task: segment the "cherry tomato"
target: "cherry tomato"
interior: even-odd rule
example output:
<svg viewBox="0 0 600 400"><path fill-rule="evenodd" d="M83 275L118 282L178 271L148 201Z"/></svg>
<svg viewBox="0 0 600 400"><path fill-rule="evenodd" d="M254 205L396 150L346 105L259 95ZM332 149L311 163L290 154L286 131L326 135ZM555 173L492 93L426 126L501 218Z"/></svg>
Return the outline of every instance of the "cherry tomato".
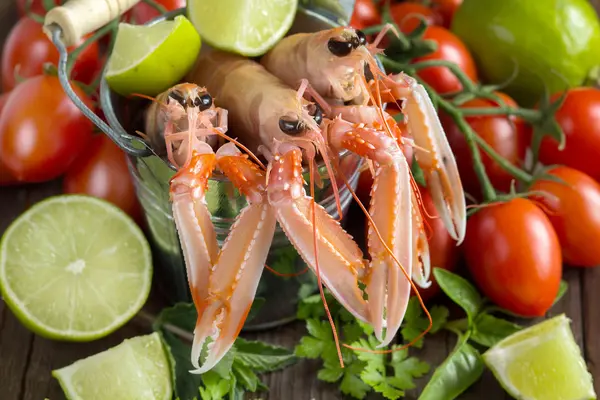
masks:
<svg viewBox="0 0 600 400"><path fill-rule="evenodd" d="M12 173L8 168L3 162L0 158L0 186L12 184L17 182L16 178L14 177ZM0 95L0 116L3 110L6 103L9 93L4 93Z"/></svg>
<svg viewBox="0 0 600 400"><path fill-rule="evenodd" d="M81 152L71 165L65 175L63 181L63 192L74 194L85 194L107 200L123 210L138 222L141 220L141 210L136 195L134 185L128 170L126 154L105 135L97 135L92 138L85 151Z"/></svg>
<svg viewBox="0 0 600 400"><path fill-rule="evenodd" d="M30 11L38 15L45 15L46 11L44 7L44 0L32 0ZM17 0L17 4L20 17L23 17L27 15L26 5L28 0ZM60 5L60 0L55 0L52 2L56 5Z"/></svg>
<svg viewBox="0 0 600 400"><path fill-rule="evenodd" d="M419 185L419 189L423 206L426 212L422 212L424 219L426 232L428 239L431 268L440 268L452 271L456 269L460 252L455 240L449 234L434 205L432 198L427 190ZM433 285L426 289L419 289L419 293L425 302L436 296L440 292L440 288L435 279L432 272L430 276Z"/></svg>
<svg viewBox="0 0 600 400"><path fill-rule="evenodd" d="M501 156L514 165L520 165L525 155L528 136L528 125L518 117L492 116L466 116L466 121L481 138L486 142ZM471 154L463 134L448 115L442 112L440 118L448 139L456 158L464 188L467 192L476 197L480 194L480 185L474 170ZM502 191L508 191L513 177L504 170L485 153L480 151L481 157L487 173L494 187ZM500 105L492 100L477 98L464 103L460 108L494 108ZM508 107L517 107L516 102L506 94L499 92L495 92Z"/></svg>
<svg viewBox="0 0 600 400"><path fill-rule="evenodd" d="M422 17L428 25L435 25L441 23L441 17L434 10L419 3L403 2L401 3L395 3L390 6L390 14L393 20L401 31L405 33L410 33L418 26Z"/></svg>
<svg viewBox="0 0 600 400"><path fill-rule="evenodd" d="M27 17L26 17L19 20L10 32L4 44L2 58L2 84L5 91L12 90L16 85L15 73L22 78L28 78L42 74L44 63L51 63L57 66L59 57L58 51L42 30L42 25ZM92 82L96 76L101 70L102 66L100 62L98 44L94 42L81 53L76 62L71 76L73 80L88 84Z"/></svg>
<svg viewBox="0 0 600 400"><path fill-rule="evenodd" d="M439 47L435 52L413 59L414 63L430 60L445 60L455 63L472 81L477 81L478 77L475 63L468 49L458 37L448 30L439 26L428 26L422 38L435 41ZM463 87L453 73L446 67L437 66L422 69L417 72L418 76L431 86L440 94L446 94L461 91Z"/></svg>
<svg viewBox="0 0 600 400"><path fill-rule="evenodd" d="M137 24L143 24L161 15L157 10L150 5L143 2L140 2L132 8L126 18ZM186 7L186 0L154 0L158 3L164 7L168 11L176 10L177 9Z"/></svg>
<svg viewBox="0 0 600 400"><path fill-rule="evenodd" d="M377 8L372 0L356 0L353 13L350 21L348 25L356 29L363 29L370 26L377 25L381 23L381 17Z"/></svg>
<svg viewBox="0 0 600 400"><path fill-rule="evenodd" d="M566 137L566 146L561 152L558 148L558 144L554 139L547 137L543 139L540 151L540 161L548 165L559 164L566 165L586 173L596 180L600 182L600 164L597 159L600 154L600 89L582 87L569 90L564 102L555 115L558 123L561 127ZM553 96L553 101L560 97L560 93Z"/></svg>
<svg viewBox="0 0 600 400"><path fill-rule="evenodd" d="M449 29L455 13L460 6L464 0L432 0L431 7L441 16L442 20L442 24L444 27Z"/></svg>
<svg viewBox="0 0 600 400"><path fill-rule="evenodd" d="M5 108L0 116L0 157L20 182L39 182L53 179L63 174L75 158L85 147L91 138L92 124L79 110L64 93L57 77L40 75L29 79L20 84L10 93ZM74 87L76 94L91 108L92 103L81 89Z"/></svg>
<svg viewBox="0 0 600 400"><path fill-rule="evenodd" d="M559 240L547 216L530 199L516 198L507 202L481 209L468 219L464 250L467 265L475 281L484 294L499 306L526 317L542 317L552 305L559 289L562 270L562 259Z"/></svg>
<svg viewBox="0 0 600 400"><path fill-rule="evenodd" d="M600 247L594 238L600 238L600 184L584 173L565 166L552 168L548 173L563 180L567 185L549 180L539 180L531 186L531 190L545 192L551 194L552 198L541 196L535 199L544 204L549 218L557 234L562 247L562 253L565 262L571 265L585 267L600 266Z"/></svg>

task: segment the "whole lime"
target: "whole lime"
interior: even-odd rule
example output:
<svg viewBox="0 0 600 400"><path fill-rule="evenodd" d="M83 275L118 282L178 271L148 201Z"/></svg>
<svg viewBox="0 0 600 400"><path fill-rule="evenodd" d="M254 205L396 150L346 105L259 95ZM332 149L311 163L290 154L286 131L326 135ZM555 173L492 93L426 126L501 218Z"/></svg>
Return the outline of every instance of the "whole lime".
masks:
<svg viewBox="0 0 600 400"><path fill-rule="evenodd" d="M545 87L552 93L583 84L593 68L600 65L600 23L597 15L589 0L465 0L456 13L451 27L452 31L462 39L473 54L484 82L499 84L512 79L504 90L523 105L530 106L537 102L543 94Z"/></svg>

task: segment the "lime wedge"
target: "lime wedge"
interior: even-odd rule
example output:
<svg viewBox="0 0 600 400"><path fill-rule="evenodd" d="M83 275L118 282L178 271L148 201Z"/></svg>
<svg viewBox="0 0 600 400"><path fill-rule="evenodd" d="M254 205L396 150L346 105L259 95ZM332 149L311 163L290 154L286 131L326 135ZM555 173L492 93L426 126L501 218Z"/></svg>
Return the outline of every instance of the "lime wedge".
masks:
<svg viewBox="0 0 600 400"><path fill-rule="evenodd" d="M112 53L107 64L105 78L111 89L120 94L125 95L136 93L155 96L181 81L194 64L201 48L201 39L194 27L185 16L178 16L172 21L163 21L150 25L133 25L125 23L120 23Z"/></svg>
<svg viewBox="0 0 600 400"><path fill-rule="evenodd" d="M67 398L73 400L86 400L90 399L99 400L171 400L172 392L169 363L158 332L144 336L140 336L125 340L120 344L110 349L81 360L61 369L55 370L51 373L59 382Z"/></svg>
<svg viewBox="0 0 600 400"><path fill-rule="evenodd" d="M591 375L587 370L586 365L570 328L570 320L562 314L518 332L504 339L488 350L483 356L485 362L508 393L516 399L529 400L579 400L596 399Z"/></svg>
<svg viewBox="0 0 600 400"><path fill-rule="evenodd" d="M0 290L7 304L19 320L30 329L42 336L54 339L74 341L87 341L106 336L121 326L140 310L149 295L152 273L151 253L148 243L136 223L118 208L107 202L93 197L77 195L54 196L36 204L16 219L6 231L0 243Z"/></svg>
<svg viewBox="0 0 600 400"><path fill-rule="evenodd" d="M293 23L297 7L297 0L222 0L216 1L194 0L188 0L187 7L188 16L204 40L213 47L251 57L262 55L283 38Z"/></svg>

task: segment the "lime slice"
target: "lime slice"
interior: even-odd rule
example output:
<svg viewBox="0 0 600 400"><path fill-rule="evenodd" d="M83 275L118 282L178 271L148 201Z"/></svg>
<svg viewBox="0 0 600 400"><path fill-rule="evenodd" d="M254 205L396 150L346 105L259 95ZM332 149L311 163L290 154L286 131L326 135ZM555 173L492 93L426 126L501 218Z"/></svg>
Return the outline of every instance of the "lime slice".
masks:
<svg viewBox="0 0 600 400"><path fill-rule="evenodd" d="M86 341L106 336L121 326L137 313L148 297L151 285L152 269L150 248L143 234L135 222L118 208L107 202L93 197L77 195L54 196L36 204L14 221L6 231L0 243L0 290L7 304L19 320L30 329L42 336L59 340Z"/></svg>
<svg viewBox="0 0 600 400"><path fill-rule="evenodd" d="M136 399L145 400L171 400L172 392L169 363L158 332L148 335L131 338L112 348L76 362L61 369L55 370L51 373L59 382L67 398L74 400L132 400Z"/></svg>
<svg viewBox="0 0 600 400"><path fill-rule="evenodd" d="M213 47L251 57L262 55L283 38L293 23L297 7L297 0L222 0L218 1L188 0L187 7L188 16L204 40Z"/></svg>
<svg viewBox="0 0 600 400"><path fill-rule="evenodd" d="M483 356L485 362L508 393L516 399L529 400L579 400L596 399L591 375L587 370L586 365L570 328L570 320L562 314L518 332L501 341L487 351Z"/></svg>
<svg viewBox="0 0 600 400"><path fill-rule="evenodd" d="M201 39L194 27L185 16L178 16L172 21L163 21L150 25L133 25L120 22L114 47L106 68L105 78L110 87L116 92L125 95L136 93L155 96L181 81L194 64L201 48Z"/></svg>

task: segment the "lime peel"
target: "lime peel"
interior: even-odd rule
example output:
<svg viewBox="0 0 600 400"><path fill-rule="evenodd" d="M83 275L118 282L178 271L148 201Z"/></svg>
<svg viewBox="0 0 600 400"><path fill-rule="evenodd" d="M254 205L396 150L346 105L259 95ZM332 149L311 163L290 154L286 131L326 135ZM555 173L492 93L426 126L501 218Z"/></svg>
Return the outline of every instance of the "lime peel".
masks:
<svg viewBox="0 0 600 400"><path fill-rule="evenodd" d="M518 332L502 340L483 354L484 361L494 374L504 389L512 396L517 399L530 400L581 400L596 399L591 375L588 371L584 360L570 328L570 321L565 315L561 314Z"/></svg>
<svg viewBox="0 0 600 400"><path fill-rule="evenodd" d="M167 20L158 22L151 25L134 25L126 23L120 23L112 53L106 67L105 78L111 89L122 95L129 95L133 93L155 96L181 81L185 75L193 67L201 48L201 38L191 22L184 16L176 16L173 21Z"/></svg>
<svg viewBox="0 0 600 400"><path fill-rule="evenodd" d="M72 341L87 341L104 337L122 326L140 310L151 292L152 264L150 247L141 230L130 217L111 203L90 196L76 195L61 195L48 198L36 204L16 219L7 229L0 242L0 289L6 303L18 319L28 328L41 336L53 339Z"/></svg>
<svg viewBox="0 0 600 400"><path fill-rule="evenodd" d="M275 45L288 31L292 25L297 11L297 0L220 0L216 2L209 2L202 0L188 0L187 7L187 15L194 25L204 40L212 46L221 50L233 52L248 57L254 57L262 55Z"/></svg>
<svg viewBox="0 0 600 400"><path fill-rule="evenodd" d="M161 400L170 400L172 396L171 370L168 358L160 336L156 333L124 340L121 344L97 354L77 361L70 365L60 369L52 371L52 375L58 380L67 398L74 400L95 399L127 400L132 399Z"/></svg>

